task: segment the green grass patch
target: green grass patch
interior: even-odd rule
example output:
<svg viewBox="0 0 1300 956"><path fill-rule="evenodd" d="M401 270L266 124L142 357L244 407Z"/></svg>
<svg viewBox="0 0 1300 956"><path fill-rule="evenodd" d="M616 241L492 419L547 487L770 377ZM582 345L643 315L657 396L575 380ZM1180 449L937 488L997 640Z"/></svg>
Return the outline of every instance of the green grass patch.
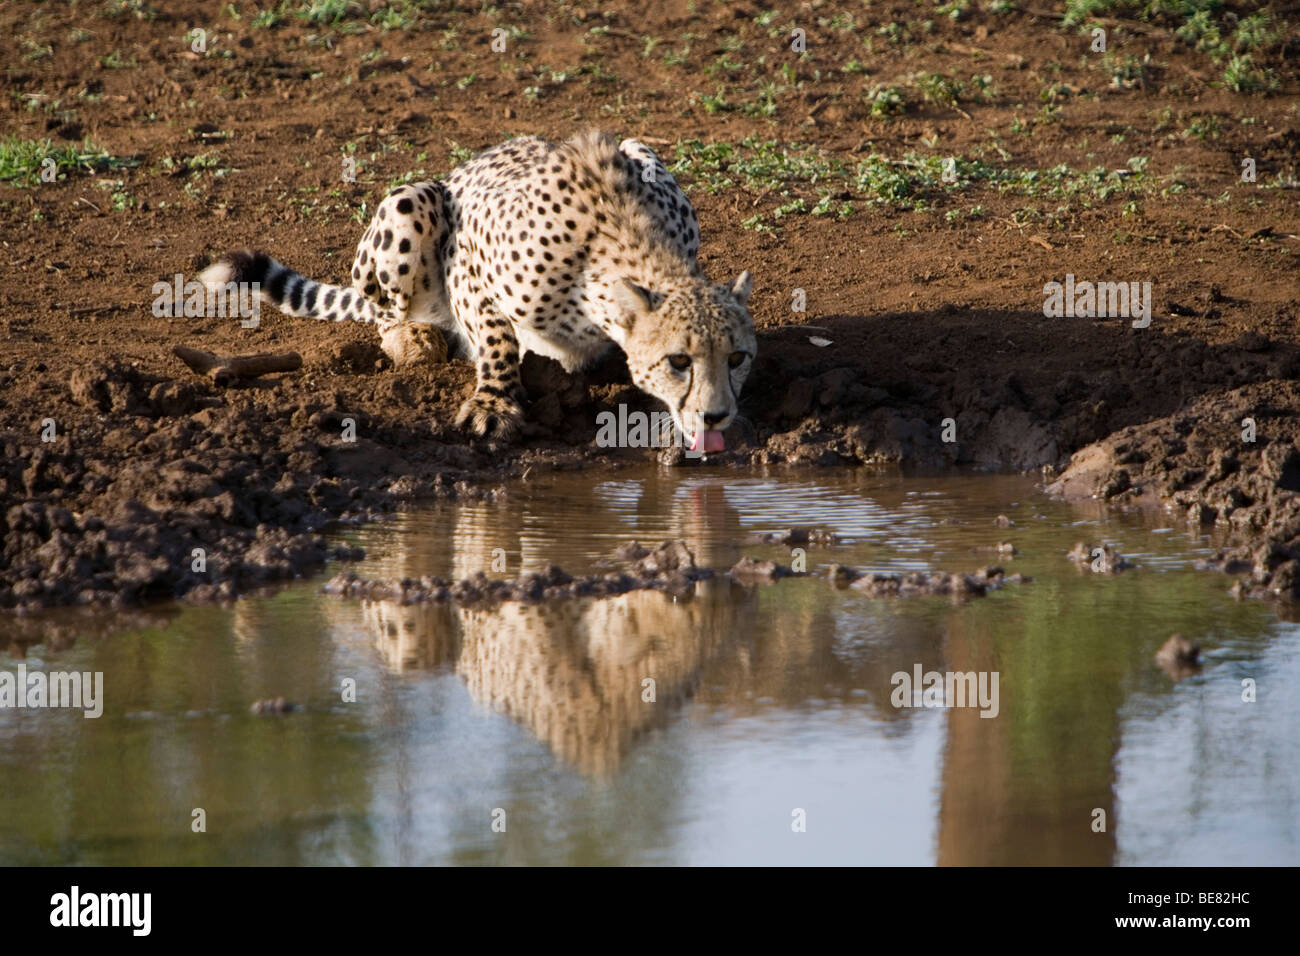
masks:
<svg viewBox="0 0 1300 956"><path fill-rule="evenodd" d="M36 185L48 180L42 180L42 170L52 170L56 181L65 180L69 175L86 172L95 173L138 166L140 161L136 158L115 156L87 140L80 145L56 146L48 139L42 140L24 139L12 136L0 139L0 181L19 186Z"/></svg>
<svg viewBox="0 0 1300 956"><path fill-rule="evenodd" d="M871 116L878 119L887 119L905 114L907 110L906 101L901 91L891 86L874 86L864 94L869 107Z"/></svg>
<svg viewBox="0 0 1300 956"><path fill-rule="evenodd" d="M1123 169L1096 168L1080 169L1063 164L1049 169L1027 169L990 164L978 158L937 156L908 153L900 158L876 154L850 161L809 146L751 137L736 143L684 140L677 143L670 168L688 190L702 189L711 193L735 189L772 201L772 207L751 217L750 229L807 215L849 218L861 207L885 207L898 210L925 211L947 205L963 207L947 219L951 222L986 216L986 206L972 201L980 192L1014 194L1036 200L1086 208L1116 198L1131 204L1145 197L1170 195L1184 188L1175 178L1162 179L1148 173L1148 157L1133 157Z"/></svg>
<svg viewBox="0 0 1300 956"><path fill-rule="evenodd" d="M264 6L252 14L249 22L252 27L260 29L271 29L291 21L347 33L355 33L366 29L368 25L384 31L411 29L419 24L425 14L444 12L446 5L435 0L390 0L376 4L351 0L280 0L278 4Z"/></svg>
<svg viewBox="0 0 1300 956"><path fill-rule="evenodd" d="M1252 59L1254 53L1280 53L1293 27L1267 10L1257 10L1247 14L1222 0L1066 0L1064 16L1064 26L1087 31L1098 21L1134 19L1157 25L1169 30L1178 41L1220 63L1226 62L1222 85L1236 92L1247 93L1272 91L1281 83L1270 70L1256 66Z"/></svg>

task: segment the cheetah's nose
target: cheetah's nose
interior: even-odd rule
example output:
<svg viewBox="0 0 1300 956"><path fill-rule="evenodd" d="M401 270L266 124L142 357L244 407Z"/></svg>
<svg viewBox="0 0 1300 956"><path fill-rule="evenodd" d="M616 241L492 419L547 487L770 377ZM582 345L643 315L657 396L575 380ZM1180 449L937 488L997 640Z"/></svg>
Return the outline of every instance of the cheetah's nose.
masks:
<svg viewBox="0 0 1300 956"><path fill-rule="evenodd" d="M725 411L718 412L716 411L702 414L702 418L705 424L711 428L728 417L729 412Z"/></svg>

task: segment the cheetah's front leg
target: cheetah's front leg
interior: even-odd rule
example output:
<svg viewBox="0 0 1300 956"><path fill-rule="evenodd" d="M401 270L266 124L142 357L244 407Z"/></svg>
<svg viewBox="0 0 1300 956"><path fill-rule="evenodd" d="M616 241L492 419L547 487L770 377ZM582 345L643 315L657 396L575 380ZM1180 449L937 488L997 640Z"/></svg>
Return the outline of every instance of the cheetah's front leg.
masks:
<svg viewBox="0 0 1300 956"><path fill-rule="evenodd" d="M522 404L525 395L520 376L520 347L510 322L494 309L485 310L478 326L470 330L475 340L477 381L475 393L461 406L456 422L457 426L467 428L478 435L509 440L517 435L524 419Z"/></svg>

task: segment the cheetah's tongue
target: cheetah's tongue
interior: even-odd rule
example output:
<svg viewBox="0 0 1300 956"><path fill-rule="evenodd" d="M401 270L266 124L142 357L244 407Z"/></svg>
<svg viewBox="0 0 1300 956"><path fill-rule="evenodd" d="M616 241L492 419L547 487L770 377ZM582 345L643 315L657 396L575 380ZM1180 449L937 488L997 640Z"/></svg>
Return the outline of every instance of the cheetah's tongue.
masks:
<svg viewBox="0 0 1300 956"><path fill-rule="evenodd" d="M712 430L706 430L696 433L693 439L691 447L691 451L716 452L721 451L726 447L722 431Z"/></svg>

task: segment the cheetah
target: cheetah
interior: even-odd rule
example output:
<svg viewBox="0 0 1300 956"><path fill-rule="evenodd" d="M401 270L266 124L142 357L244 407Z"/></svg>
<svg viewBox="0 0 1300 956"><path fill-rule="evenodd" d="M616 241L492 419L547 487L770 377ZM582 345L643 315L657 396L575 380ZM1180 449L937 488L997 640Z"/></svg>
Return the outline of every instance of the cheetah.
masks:
<svg viewBox="0 0 1300 956"><path fill-rule="evenodd" d="M333 321L353 320L377 325L384 351L400 366L421 353L419 335L433 325L442 332L456 353L475 362L476 391L461 406L455 424L478 436L507 440L517 437L525 415L519 362L526 351L552 357L571 373L586 368L615 346L622 349L634 384L666 405L674 424L699 452L724 450L723 432L736 417L738 397L756 356L756 336L747 305L753 285L749 270L728 284L712 284L696 262L701 237L693 206L655 153L639 141L589 131L559 145L534 137L516 138L478 154L442 180L399 186L382 201L356 249L351 289L311 280L259 251L230 252L200 276L209 287L258 281L261 298L290 315Z"/></svg>

